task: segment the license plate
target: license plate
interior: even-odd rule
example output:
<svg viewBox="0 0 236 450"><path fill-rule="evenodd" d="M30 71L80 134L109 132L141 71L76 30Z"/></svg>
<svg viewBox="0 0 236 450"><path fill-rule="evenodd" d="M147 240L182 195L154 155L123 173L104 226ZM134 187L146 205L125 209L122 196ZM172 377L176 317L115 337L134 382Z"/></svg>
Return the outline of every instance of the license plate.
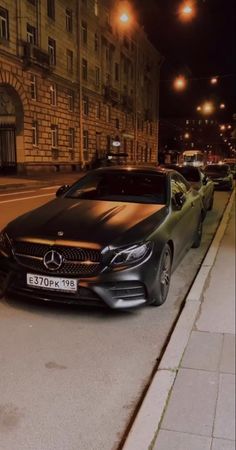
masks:
<svg viewBox="0 0 236 450"><path fill-rule="evenodd" d="M28 273L27 276L27 285L30 286L43 289L47 289L65 292L77 292L77 288L78 280L76 279L47 276L32 274Z"/></svg>

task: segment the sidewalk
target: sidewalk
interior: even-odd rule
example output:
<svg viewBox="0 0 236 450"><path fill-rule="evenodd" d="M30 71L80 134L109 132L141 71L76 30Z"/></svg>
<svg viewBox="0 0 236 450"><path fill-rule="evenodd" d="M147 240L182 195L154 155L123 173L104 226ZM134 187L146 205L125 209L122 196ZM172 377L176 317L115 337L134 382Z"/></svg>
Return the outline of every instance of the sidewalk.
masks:
<svg viewBox="0 0 236 450"><path fill-rule="evenodd" d="M12 176L0 176L0 190L10 189L8 190L16 189L46 186L69 184L71 184L84 175L86 172L69 172L41 173L30 176L22 176L18 175Z"/></svg>
<svg viewBox="0 0 236 450"><path fill-rule="evenodd" d="M187 299L186 304L181 315L146 396L125 443L123 450L235 450L235 203L232 196L214 240Z"/></svg>

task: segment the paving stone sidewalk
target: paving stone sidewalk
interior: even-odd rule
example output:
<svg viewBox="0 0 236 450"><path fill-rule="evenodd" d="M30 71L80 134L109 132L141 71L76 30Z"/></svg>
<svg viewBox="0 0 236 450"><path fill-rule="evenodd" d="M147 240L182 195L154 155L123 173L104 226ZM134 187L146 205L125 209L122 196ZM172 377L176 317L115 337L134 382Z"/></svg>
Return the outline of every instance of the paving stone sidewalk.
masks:
<svg viewBox="0 0 236 450"><path fill-rule="evenodd" d="M173 387L159 429L153 450L235 450L235 208L232 208L230 220L223 238L213 267L203 294L203 302L197 319L193 328Z"/></svg>

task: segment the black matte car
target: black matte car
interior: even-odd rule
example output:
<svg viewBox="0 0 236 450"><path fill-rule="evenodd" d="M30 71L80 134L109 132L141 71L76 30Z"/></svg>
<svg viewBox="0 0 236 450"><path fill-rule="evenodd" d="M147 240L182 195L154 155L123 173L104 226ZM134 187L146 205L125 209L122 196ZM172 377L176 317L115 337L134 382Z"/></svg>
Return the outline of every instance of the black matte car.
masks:
<svg viewBox="0 0 236 450"><path fill-rule="evenodd" d="M213 205L214 201L214 184L212 180L198 167L178 165L171 164L166 166L181 173L194 189L198 190L202 198L203 204L206 212L212 210Z"/></svg>
<svg viewBox="0 0 236 450"><path fill-rule="evenodd" d="M71 187L65 186L59 189L56 198L43 206L16 219L7 225L0 235L0 279L2 295L7 294L20 295L27 298L78 304L107 305L113 308L130 308L145 304L161 305L166 299L168 293L171 273L189 248L200 246L204 210L200 196L179 173L169 170L143 167L131 168L114 167L94 170L88 173Z"/></svg>
<svg viewBox="0 0 236 450"><path fill-rule="evenodd" d="M232 190L233 188L233 175L228 164L222 164L218 163L220 164L209 164L209 165L205 167L204 172L214 183L215 189L222 190Z"/></svg>

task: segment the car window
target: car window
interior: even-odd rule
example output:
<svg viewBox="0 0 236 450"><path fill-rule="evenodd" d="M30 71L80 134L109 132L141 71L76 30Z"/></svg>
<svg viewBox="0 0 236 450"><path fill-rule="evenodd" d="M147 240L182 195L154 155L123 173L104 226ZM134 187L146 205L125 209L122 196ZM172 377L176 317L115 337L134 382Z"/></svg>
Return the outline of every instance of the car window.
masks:
<svg viewBox="0 0 236 450"><path fill-rule="evenodd" d="M187 194L188 190L189 192L190 187L186 180L179 174L173 174L171 177L171 197L173 198L176 193L178 192L182 192L183 194Z"/></svg>
<svg viewBox="0 0 236 450"><path fill-rule="evenodd" d="M166 204L166 185L167 183L165 174L152 173L148 172L108 171L102 171L100 172L92 172L84 177L69 190L65 196L66 197L91 200L105 200L143 203Z"/></svg>
<svg viewBox="0 0 236 450"><path fill-rule="evenodd" d="M189 167L181 167L177 169L175 170L177 170L184 176L187 181L191 183L192 182L200 182L200 176L199 172L197 168Z"/></svg>

